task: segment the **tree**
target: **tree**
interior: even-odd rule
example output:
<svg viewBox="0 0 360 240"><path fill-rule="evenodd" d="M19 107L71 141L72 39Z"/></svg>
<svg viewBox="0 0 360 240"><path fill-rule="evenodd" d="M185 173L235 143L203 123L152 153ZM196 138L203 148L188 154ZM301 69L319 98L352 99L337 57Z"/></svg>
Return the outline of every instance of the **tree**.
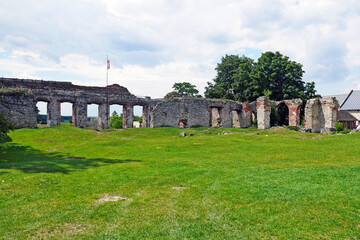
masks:
<svg viewBox="0 0 360 240"><path fill-rule="evenodd" d="M4 114L0 114L0 143L8 142L12 140L11 139L7 134L12 130L14 130L14 125L7 120L5 118Z"/></svg>
<svg viewBox="0 0 360 240"><path fill-rule="evenodd" d="M205 89L205 96L208 98L219 98L236 100L241 101L245 101L244 91L251 80L250 77L254 63L253 60L244 56L240 57L236 55L225 55L215 69L217 71L217 75L214 80L215 84L208 82L208 86Z"/></svg>
<svg viewBox="0 0 360 240"><path fill-rule="evenodd" d="M112 116L110 118L110 127L116 129L121 129L123 126L123 120L122 116L118 116L117 112L115 110L112 114Z"/></svg>
<svg viewBox="0 0 360 240"><path fill-rule="evenodd" d="M216 67L217 75L214 79L214 83L209 82L204 95L209 98L215 98L230 99L240 101L246 101L250 102L265 94L273 100L278 100L300 98L304 100L315 97L320 97L316 93L314 82L306 83L302 79L303 74L302 65L291 60L286 56L284 56L278 52L264 52L256 63L250 58L244 56L240 57L236 55L226 55Z"/></svg>
<svg viewBox="0 0 360 240"><path fill-rule="evenodd" d="M176 83L171 87L173 88L175 92L182 94L187 94L185 95L192 96L201 97L200 95L196 95L200 92L196 89L196 86L191 84L188 82L183 82L181 83Z"/></svg>

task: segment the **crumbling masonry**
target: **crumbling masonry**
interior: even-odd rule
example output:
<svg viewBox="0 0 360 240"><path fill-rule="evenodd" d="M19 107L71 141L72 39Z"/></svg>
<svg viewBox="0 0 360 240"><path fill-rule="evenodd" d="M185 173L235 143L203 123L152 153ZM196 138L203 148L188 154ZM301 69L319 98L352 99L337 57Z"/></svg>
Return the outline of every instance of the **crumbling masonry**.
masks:
<svg viewBox="0 0 360 240"><path fill-rule="evenodd" d="M105 87L91 87L74 85L69 82L47 81L7 78L0 78L0 113L5 114L6 118L13 122L17 128L36 128L37 115L38 111L36 105L38 101L47 102L47 127L59 125L61 118L61 102L71 102L73 106L72 117L72 124L76 127L84 128L88 126L87 119L87 104L98 104L98 129L109 129L109 113L110 105L115 104L123 105L123 128L129 128L133 127L133 106L138 105L143 107L142 120L142 127L157 127L168 126L182 128L199 126L216 127L227 127L244 128L253 125L253 113L257 112L258 129L265 129L270 128L271 103L279 106L283 102L289 108L289 126L300 126L300 107L303 102L299 99L271 102L264 97L259 97L255 103L242 103L226 100L200 99L184 97L160 99L140 98L133 95L126 88L116 84ZM305 127L310 131L317 132L334 128L337 117L338 105L337 101L332 98L308 100L305 109Z"/></svg>

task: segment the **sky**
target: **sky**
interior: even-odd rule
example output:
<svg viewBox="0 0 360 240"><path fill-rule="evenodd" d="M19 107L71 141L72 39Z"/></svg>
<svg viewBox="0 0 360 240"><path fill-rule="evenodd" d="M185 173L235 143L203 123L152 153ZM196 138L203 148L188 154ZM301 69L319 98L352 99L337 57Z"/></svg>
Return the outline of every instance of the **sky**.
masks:
<svg viewBox="0 0 360 240"><path fill-rule="evenodd" d="M177 82L189 82L196 85L201 94L216 75L215 68L225 54L245 55L256 60L265 51L278 51L292 60L302 64L305 73L302 79L306 82L315 81L318 92L323 95L341 94L360 89L360 0L271 0L135 0L70 0L54 1L2 0L0 4L0 77L7 77L65 81L70 81L76 85L106 86L106 60L108 55L111 65L109 72L109 84L117 84L127 87L129 91L137 96L163 97L172 90L172 85Z"/></svg>

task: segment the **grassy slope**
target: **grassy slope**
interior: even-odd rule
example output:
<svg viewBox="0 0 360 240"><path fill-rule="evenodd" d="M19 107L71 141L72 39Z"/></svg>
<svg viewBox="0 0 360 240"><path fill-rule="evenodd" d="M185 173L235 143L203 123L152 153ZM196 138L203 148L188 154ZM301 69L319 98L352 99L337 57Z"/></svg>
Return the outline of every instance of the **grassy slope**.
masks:
<svg viewBox="0 0 360 240"><path fill-rule="evenodd" d="M0 236L7 238L88 238L107 239L122 238L177 239L188 238L211 239L242 238L274 238L287 239L360 238L360 134L329 136L317 134L303 134L285 130L267 131L256 133L256 129L230 129L239 133L228 135L216 135L223 130L199 128L185 131L196 135L188 138L176 138L182 130L173 128L112 130L98 132L65 126L35 130L23 129L10 133L14 143L7 144L0 152ZM129 199L99 204L94 202L106 194L119 195ZM185 186L189 189L172 189L173 186Z"/></svg>

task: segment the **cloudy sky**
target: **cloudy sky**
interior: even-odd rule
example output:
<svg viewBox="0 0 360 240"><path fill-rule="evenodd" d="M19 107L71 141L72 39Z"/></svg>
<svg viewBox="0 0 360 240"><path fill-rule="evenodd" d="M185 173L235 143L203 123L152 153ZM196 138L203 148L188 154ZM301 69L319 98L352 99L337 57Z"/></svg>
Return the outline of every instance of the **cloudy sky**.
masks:
<svg viewBox="0 0 360 240"><path fill-rule="evenodd" d="M225 54L240 54L257 59L264 51L278 51L303 65L305 72L303 81L315 81L318 92L323 95L339 93L346 93L351 89L360 89L360 0L271 0L138 0L64 0L58 1L40 0L34 1L22 0L0 1L0 77L11 77L66 81L81 85L105 86L106 80L106 57L108 53L111 64L109 75L110 84L116 83L127 87L131 93L140 96L162 97L171 90L173 83L186 81L196 85L202 94L208 82L215 78L215 66Z"/></svg>

